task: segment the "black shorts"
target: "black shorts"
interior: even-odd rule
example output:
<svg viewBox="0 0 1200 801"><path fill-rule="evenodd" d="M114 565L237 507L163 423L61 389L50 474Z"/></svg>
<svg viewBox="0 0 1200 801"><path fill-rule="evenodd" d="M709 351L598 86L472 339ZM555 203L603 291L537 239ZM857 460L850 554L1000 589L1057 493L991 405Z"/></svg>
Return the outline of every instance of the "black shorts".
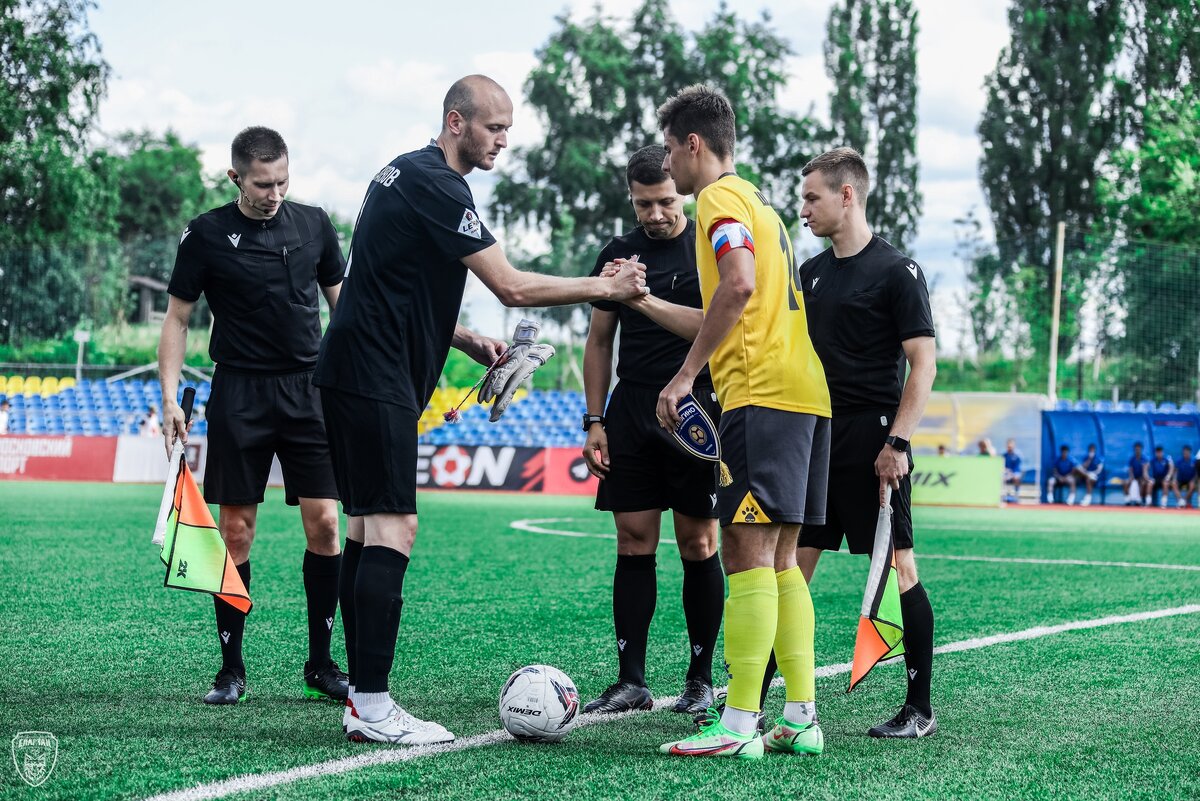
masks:
<svg viewBox="0 0 1200 801"><path fill-rule="evenodd" d="M722 457L732 476L731 486L718 488L718 505L721 526L737 523L817 524L825 522L830 438L830 418L762 407L746 406L724 412L719 429Z"/></svg>
<svg viewBox="0 0 1200 801"><path fill-rule="evenodd" d="M894 420L892 409L859 414L835 416L832 421L832 438L826 521L824 525L805 526L799 536L797 546L839 551L844 536L852 554L868 554L872 552L879 509L879 480L873 467ZM900 489L892 494L894 548L904 549L913 547L913 532L911 511L911 474L914 462L909 454L909 475L900 481Z"/></svg>
<svg viewBox="0 0 1200 801"><path fill-rule="evenodd" d="M687 516L712 519L716 517L717 467L715 463L685 453L666 430L657 424L656 411L659 389L621 381L614 389L607 407L605 428L609 446L610 472L598 484L595 508L602 511L623 512L672 509ZM720 408L711 387L696 387L693 396L716 425L720 421Z"/></svg>
<svg viewBox="0 0 1200 801"><path fill-rule="evenodd" d="M345 513L352 516L383 513L416 514L416 471L419 410L322 387L321 394L337 486Z"/></svg>
<svg viewBox="0 0 1200 801"><path fill-rule="evenodd" d="M338 498L319 394L311 382L312 371L279 375L236 372L218 367L213 377L206 412L208 424L204 496L206 502L223 505L255 505L263 501L273 458L278 455L283 472L287 504L296 506L301 498Z"/></svg>

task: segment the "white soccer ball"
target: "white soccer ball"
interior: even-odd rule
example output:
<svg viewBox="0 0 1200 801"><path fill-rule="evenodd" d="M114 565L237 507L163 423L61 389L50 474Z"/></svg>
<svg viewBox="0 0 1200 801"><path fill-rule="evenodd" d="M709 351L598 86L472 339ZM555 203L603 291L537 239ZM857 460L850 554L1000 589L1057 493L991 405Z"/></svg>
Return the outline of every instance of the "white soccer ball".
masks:
<svg viewBox="0 0 1200 801"><path fill-rule="evenodd" d="M502 726L518 740L537 742L556 742L564 739L574 726L579 708L579 695L573 681L558 669L545 665L530 665L515 671L505 683L500 693L499 710Z"/></svg>

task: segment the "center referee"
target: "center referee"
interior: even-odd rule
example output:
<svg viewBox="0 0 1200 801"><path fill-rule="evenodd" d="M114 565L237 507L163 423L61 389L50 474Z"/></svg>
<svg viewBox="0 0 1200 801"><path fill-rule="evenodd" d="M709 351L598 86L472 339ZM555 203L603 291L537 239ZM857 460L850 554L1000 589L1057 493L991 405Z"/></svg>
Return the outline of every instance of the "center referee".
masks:
<svg viewBox="0 0 1200 801"><path fill-rule="evenodd" d="M613 512L617 530L617 555L613 581L613 613L619 668L618 680L584 707L585 712L615 713L654 706L645 678L646 643L657 600L656 556L663 510L671 509L683 570L682 602L689 636L689 665L682 691L672 711L698 715L712 703L712 657L722 618L724 578L717 550L716 470L713 464L682 453L657 422L655 411L659 392L681 367L690 347L690 340L670 331L623 304L596 301L584 353L584 382L588 408L583 423L587 436L583 451L589 470L600 479L595 508ZM614 239L600 252L593 275L615 260L636 257L645 264L650 296L701 310L702 300L696 265L696 225L683 214L684 199L662 167L667 152L660 144L640 148L630 159L625 176L639 227ZM695 380L694 396L716 424L721 414L707 366ZM605 401L611 379L613 347L618 328L621 332L617 372L619 379L605 410Z"/></svg>

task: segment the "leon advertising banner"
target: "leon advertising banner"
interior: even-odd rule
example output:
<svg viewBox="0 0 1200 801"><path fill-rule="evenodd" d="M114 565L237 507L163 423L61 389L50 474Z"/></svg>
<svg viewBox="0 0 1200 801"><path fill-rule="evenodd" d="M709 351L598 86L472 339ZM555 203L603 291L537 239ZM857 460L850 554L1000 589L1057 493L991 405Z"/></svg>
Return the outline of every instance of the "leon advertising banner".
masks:
<svg viewBox="0 0 1200 801"><path fill-rule="evenodd" d="M918 456L912 476L912 503L919 505L998 506L1001 498L1003 461L1000 457L956 456Z"/></svg>

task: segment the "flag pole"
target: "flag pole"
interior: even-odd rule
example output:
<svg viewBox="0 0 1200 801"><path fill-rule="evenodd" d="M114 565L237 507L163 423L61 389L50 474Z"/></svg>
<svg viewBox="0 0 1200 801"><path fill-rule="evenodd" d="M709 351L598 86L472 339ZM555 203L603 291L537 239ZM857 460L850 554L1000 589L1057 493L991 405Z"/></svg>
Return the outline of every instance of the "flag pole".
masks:
<svg viewBox="0 0 1200 801"><path fill-rule="evenodd" d="M169 460L169 467L156 525L152 537L152 544L159 547L164 545L167 521L174 502L175 493L184 452L182 438L176 437ZM195 388L188 387L184 390L181 407L185 416L185 430L191 419L195 394Z"/></svg>

